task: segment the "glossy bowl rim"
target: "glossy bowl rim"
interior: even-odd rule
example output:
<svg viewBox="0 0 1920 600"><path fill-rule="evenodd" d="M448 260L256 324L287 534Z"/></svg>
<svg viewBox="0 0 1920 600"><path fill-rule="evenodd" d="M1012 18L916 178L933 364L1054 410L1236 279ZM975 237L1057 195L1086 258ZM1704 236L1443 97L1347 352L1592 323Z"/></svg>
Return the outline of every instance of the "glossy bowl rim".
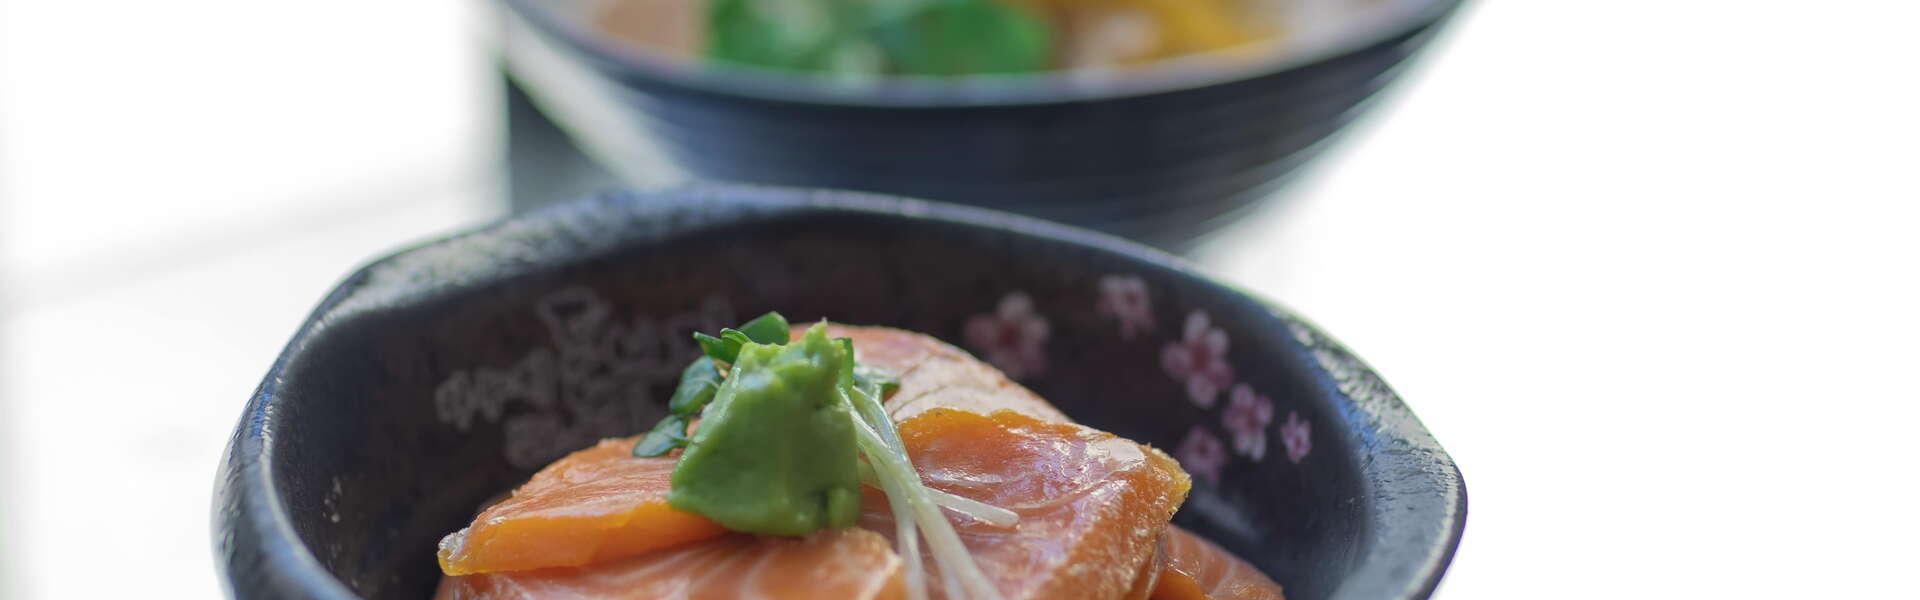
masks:
<svg viewBox="0 0 1920 600"><path fill-rule="evenodd" d="M1382 443L1353 447L1362 489L1367 496L1405 502L1410 492L1436 492L1426 505L1439 504L1438 529L1400 526L1394 531L1363 531L1369 542L1332 597L1345 600L1387 597L1413 599L1430 597L1448 569L1464 531L1468 503L1464 480L1456 464L1413 413L1370 368L1310 322L1283 307L1211 278L1177 256L1114 236L993 210L871 193L738 184L695 183L637 192L611 192L556 204L408 246L367 263L338 283L306 318L249 399L224 450L215 483L211 523L218 575L229 597L244 591L267 591L272 597L359 598L321 563L294 529L281 490L273 484L272 447L279 382L290 359L299 355L336 320L362 312L392 310L394 297L379 294L391 290L419 299L541 271L647 239L628 226L613 240L584 248L532 249L510 261L501 256L465 257L456 268L481 275L452 284L439 280L420 288L390 278L410 262L431 264L436 250L487 239L504 240L540 224L547 233L597 225L605 204L619 210L694 211L721 201L752 214L722 218L720 223L738 226L771 217L817 214L840 214L925 221L1089 250L1166 273L1208 293L1254 302L1289 329L1297 351L1342 357L1348 376L1372 381L1355 395L1321 363L1313 366L1315 383L1334 400L1348 422L1358 418L1374 428ZM1393 512L1379 509L1370 498L1361 521L1370 527ZM1386 450L1394 445L1426 448L1424 461ZM1431 482L1404 476L1406 472L1436 476ZM1374 578L1358 589L1351 585L1362 574ZM1415 542L1407 545L1382 545L1382 540ZM247 576L249 586L235 586L238 576Z"/></svg>
<svg viewBox="0 0 1920 600"><path fill-rule="evenodd" d="M767 101L847 108L889 108L918 109L1031 106L1112 100L1186 91L1261 78L1358 54L1402 36L1439 24L1463 5L1466 0L1432 0L1388 24L1372 26L1317 47L1291 52L1266 52L1256 58L1228 58L1212 53L1166 59L1132 69L1081 71L1049 71L1033 75L991 75L950 78L928 77L886 77L881 84L850 85L828 77L733 65L709 64L689 69L683 60L629 48L573 26L538 5L541 0L496 0L505 10L504 18L524 20L540 36L563 45L587 60L601 74L621 81L650 83L688 90Z"/></svg>

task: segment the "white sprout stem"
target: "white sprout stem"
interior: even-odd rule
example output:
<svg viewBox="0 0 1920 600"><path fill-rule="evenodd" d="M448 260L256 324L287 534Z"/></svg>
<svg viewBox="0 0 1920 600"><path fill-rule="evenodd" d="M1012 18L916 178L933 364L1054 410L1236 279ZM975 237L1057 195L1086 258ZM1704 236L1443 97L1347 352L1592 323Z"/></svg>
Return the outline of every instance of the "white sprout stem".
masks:
<svg viewBox="0 0 1920 600"><path fill-rule="evenodd" d="M924 562L921 552L919 535L911 518L911 508L905 503L895 503L891 502L896 524L896 539L904 559L907 563L906 580L908 600L928 600Z"/></svg>
<svg viewBox="0 0 1920 600"><path fill-rule="evenodd" d="M904 451L895 432L891 440L880 448L873 447L872 440L865 435L871 427L865 418L870 416L865 403L857 402L843 394L842 398L854 411L854 423L861 433L857 434L856 442L870 459L860 474L874 478L887 497L896 525L896 544L907 565L905 578L908 600L927 600L925 565L920 548L920 539L902 481L893 477L879 477L872 457L878 454L891 454ZM873 400L857 387L851 390L863 400ZM884 419L884 408L881 414Z"/></svg>
<svg viewBox="0 0 1920 600"><path fill-rule="evenodd" d="M858 387L852 387L851 391L858 399L848 398L849 402L864 421L877 432L888 448L902 456L906 456L903 442L879 398L874 397Z"/></svg>
<svg viewBox="0 0 1920 600"><path fill-rule="evenodd" d="M970 517L992 526L1003 528L1011 528L1017 525L1020 516L1013 511L929 487L925 488L936 504L942 507Z"/></svg>
<svg viewBox="0 0 1920 600"><path fill-rule="evenodd" d="M941 566L940 573L947 598L963 600L969 596L966 592L967 586L960 581L961 573L950 567L951 548L938 544L926 529L926 524L921 522L924 517L915 498L919 497L911 488L918 478L909 465L903 463L887 449L879 434L867 422L855 420L857 440L875 468L876 474L883 483L883 491L888 488L890 504L897 501L907 507L907 522L918 526L927 537L936 562ZM971 559L963 553L962 557ZM898 497L892 494L897 491Z"/></svg>
<svg viewBox="0 0 1920 600"><path fill-rule="evenodd" d="M866 418L854 419L858 438L865 450L878 478L884 482L889 478L894 478L912 510L918 525L939 565L944 586L950 599L971 598L982 600L1001 600L998 590L979 568L947 519L924 486L901 445L888 444L889 439L875 429L884 429L891 433L893 442L898 443L897 433L877 400L856 389L856 398L848 398L858 413Z"/></svg>
<svg viewBox="0 0 1920 600"><path fill-rule="evenodd" d="M886 495L895 521L897 545L906 565L906 587L909 600L927 600L927 595L923 559L920 551L919 536L915 526L912 512L899 481L893 477L881 477L871 469L864 469L861 474L872 478ZM856 425L860 430L856 441L863 452L871 458L876 451L885 451L885 447L875 448L865 423L855 418Z"/></svg>
<svg viewBox="0 0 1920 600"><path fill-rule="evenodd" d="M943 491L932 487L926 487L927 491L937 505L943 508L979 521L993 527L1012 528L1019 523L1019 515L1014 511ZM861 483L885 490L869 464L861 463Z"/></svg>

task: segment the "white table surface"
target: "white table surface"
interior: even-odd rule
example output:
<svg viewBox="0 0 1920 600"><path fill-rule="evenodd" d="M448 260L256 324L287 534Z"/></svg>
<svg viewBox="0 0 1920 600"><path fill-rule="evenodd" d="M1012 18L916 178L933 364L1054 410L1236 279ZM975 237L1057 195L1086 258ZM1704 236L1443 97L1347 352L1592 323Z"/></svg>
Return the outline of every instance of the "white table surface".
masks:
<svg viewBox="0 0 1920 600"><path fill-rule="evenodd" d="M1908 3L1624 2L1601 4L1483 0L1460 19L1391 98L1281 201L1200 250L1212 271L1307 314L1367 358L1403 394L1464 468L1472 516L1442 598L1911 596L1920 491L1911 436L1920 413L1920 233L1920 10ZM470 1L283 3L195 0L164 3L0 1L0 598L217 595L207 520L214 465L240 407L291 330L338 276L386 249L497 214L498 102L486 59L483 5Z"/></svg>

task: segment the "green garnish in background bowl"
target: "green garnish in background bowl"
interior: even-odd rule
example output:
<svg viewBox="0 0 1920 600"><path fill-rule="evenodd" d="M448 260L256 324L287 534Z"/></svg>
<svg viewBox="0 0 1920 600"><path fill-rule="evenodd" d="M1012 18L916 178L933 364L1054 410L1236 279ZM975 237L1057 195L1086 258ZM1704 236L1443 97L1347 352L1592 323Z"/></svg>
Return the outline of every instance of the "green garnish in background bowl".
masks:
<svg viewBox="0 0 1920 600"><path fill-rule="evenodd" d="M1041 17L1023 8L992 0L714 0L708 5L706 55L719 60L780 69L848 75L900 74L949 76L953 75L1036 72L1048 68L1052 35Z"/></svg>

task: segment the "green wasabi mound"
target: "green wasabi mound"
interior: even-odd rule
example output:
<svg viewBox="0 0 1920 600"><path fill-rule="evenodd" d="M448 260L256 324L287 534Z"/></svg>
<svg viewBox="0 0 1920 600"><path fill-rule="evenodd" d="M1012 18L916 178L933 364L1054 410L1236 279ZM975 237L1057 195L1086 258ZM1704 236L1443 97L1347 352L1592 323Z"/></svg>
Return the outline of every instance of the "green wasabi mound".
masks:
<svg viewBox="0 0 1920 600"><path fill-rule="evenodd" d="M844 528L854 523L860 505L858 455L853 413L846 399L853 385L854 358L848 346L829 339L824 324L812 326L801 338L785 345L743 342L729 376L721 384L672 474L668 502L673 508L706 516L730 530L768 535L797 536L826 528Z"/></svg>

